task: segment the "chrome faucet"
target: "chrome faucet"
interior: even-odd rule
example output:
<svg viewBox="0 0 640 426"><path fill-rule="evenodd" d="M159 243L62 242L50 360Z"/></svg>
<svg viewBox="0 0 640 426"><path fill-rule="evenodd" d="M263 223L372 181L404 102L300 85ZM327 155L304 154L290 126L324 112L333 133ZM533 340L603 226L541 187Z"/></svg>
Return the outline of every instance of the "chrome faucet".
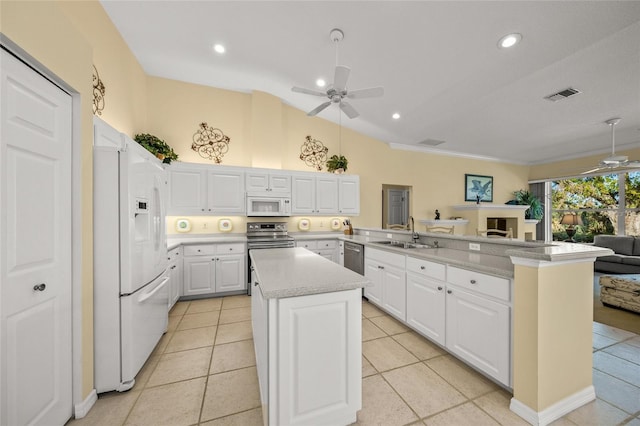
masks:
<svg viewBox="0 0 640 426"><path fill-rule="evenodd" d="M411 226L412 238L413 243L415 243L419 240L419 236L418 233L415 232L415 226L414 219L411 215L409 218L411 222Z"/></svg>

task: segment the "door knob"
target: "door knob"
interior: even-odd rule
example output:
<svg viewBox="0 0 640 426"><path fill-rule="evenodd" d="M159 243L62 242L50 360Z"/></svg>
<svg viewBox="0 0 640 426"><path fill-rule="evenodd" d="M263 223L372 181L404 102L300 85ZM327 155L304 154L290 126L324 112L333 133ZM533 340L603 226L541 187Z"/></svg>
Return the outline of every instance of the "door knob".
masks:
<svg viewBox="0 0 640 426"><path fill-rule="evenodd" d="M41 283L41 284L34 285L33 290L36 291L44 291L46 287L46 285L45 283Z"/></svg>

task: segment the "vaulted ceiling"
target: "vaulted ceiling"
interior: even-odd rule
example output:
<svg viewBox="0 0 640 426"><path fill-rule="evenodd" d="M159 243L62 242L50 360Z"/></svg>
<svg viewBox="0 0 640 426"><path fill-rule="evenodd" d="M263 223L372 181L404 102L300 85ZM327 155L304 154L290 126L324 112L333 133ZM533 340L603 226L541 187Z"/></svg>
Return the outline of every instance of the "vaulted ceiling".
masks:
<svg viewBox="0 0 640 426"><path fill-rule="evenodd" d="M259 90L273 94L294 107L309 111L328 99L292 92L292 85L323 91L314 84L319 77L331 84L336 63L336 45L328 35L333 28L341 28L345 36L337 47L339 64L350 67L349 90L383 85L385 93L381 98L349 100L360 116L352 120L342 116L342 125L397 147L503 160L523 164L537 164L611 151L610 129L602 122L615 116L623 119L616 129L616 149L640 148L640 1L255 1L102 1L102 5L145 70L150 75L245 92ZM522 33L522 42L510 49L498 49L498 40L507 33ZM581 93L554 103L543 98L571 86ZM339 107L332 105L317 116L339 122ZM212 51L215 43L223 44L227 51L221 55ZM427 140L445 141L436 147L419 143ZM396 120L391 117L396 111L401 117Z"/></svg>

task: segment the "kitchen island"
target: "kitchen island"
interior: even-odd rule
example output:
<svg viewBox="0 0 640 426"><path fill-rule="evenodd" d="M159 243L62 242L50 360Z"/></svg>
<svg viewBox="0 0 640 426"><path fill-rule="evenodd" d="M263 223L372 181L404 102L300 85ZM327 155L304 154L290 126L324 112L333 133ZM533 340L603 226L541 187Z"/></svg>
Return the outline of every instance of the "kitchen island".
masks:
<svg viewBox="0 0 640 426"><path fill-rule="evenodd" d="M264 422L268 425L346 425L356 421L356 415L362 404L361 385L362 381L361 366L361 288L368 283L367 279L303 248L251 250L252 270L252 319L255 351Z"/></svg>

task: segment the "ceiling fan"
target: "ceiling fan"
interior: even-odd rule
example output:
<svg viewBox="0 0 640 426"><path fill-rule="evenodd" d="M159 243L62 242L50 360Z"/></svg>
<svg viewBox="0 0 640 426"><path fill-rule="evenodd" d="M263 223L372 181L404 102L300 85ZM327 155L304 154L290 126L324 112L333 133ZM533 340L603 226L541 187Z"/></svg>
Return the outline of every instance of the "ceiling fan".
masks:
<svg viewBox="0 0 640 426"><path fill-rule="evenodd" d="M615 150L615 125L619 123L622 120L619 118L612 118L605 121L605 124L609 125L611 129L612 149L611 156L605 158L600 161L599 166L590 170L580 173L583 174L587 174L596 172L601 170L610 169L632 167L640 167L640 160L629 160L627 156L621 155L616 155Z"/></svg>
<svg viewBox="0 0 640 426"><path fill-rule="evenodd" d="M349 91L346 87L350 72L350 68L342 65L338 65L338 44L344 37L343 31L339 29L333 29L330 33L331 40L336 44L336 66L334 76L333 84L329 86L326 92L322 92L315 90L296 87L292 87L292 92L302 93L322 97L326 97L330 100L323 103L306 114L309 116L314 116L328 107L333 103L339 104L340 109L351 119L358 117L359 114L352 105L344 99L357 99L384 96L384 87L375 87Z"/></svg>

